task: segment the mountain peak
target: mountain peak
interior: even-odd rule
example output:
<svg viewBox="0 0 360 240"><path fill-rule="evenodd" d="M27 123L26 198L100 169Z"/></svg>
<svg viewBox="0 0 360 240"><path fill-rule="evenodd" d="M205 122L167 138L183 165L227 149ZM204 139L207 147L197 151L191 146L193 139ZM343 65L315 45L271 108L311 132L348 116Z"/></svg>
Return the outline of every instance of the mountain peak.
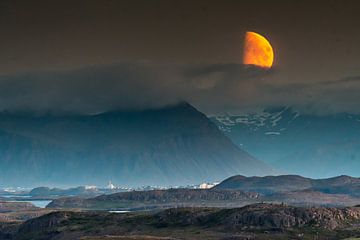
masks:
<svg viewBox="0 0 360 240"><path fill-rule="evenodd" d="M254 175L262 175L272 173L272 169L240 149L230 140L203 114L186 102L174 105L156 109L111 112L94 115L72 116L49 116L42 118L31 116L27 118L1 115L0 120L0 129L5 133L0 136L2 158L7 160L1 162L0 171L0 182L6 182L11 185L22 185L30 181L34 185L52 186L85 185L103 185L110 179L115 183L127 186L156 185L160 186L193 184L203 182L214 182L235 174Z"/></svg>

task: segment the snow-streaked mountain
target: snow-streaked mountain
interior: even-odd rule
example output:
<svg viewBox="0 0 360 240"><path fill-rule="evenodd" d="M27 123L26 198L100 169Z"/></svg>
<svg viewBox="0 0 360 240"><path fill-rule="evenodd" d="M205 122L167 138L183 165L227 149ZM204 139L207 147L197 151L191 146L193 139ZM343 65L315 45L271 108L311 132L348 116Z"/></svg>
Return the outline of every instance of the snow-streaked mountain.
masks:
<svg viewBox="0 0 360 240"><path fill-rule="evenodd" d="M315 178L322 177L330 177L336 175L346 174L356 176L360 176L360 116L346 113L321 116L307 114L303 114L291 108L286 107L282 108L269 109L254 113L235 116L229 115L212 117L213 122L240 147L252 154L256 157L286 172Z"/></svg>

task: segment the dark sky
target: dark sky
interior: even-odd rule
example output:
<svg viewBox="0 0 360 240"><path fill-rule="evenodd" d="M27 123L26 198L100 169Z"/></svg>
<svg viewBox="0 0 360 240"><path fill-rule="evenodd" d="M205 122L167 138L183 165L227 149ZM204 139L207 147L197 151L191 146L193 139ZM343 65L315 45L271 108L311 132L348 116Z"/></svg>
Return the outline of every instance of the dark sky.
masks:
<svg viewBox="0 0 360 240"><path fill-rule="evenodd" d="M293 0L283 1L133 1L9 1L0 1L0 75L0 109L41 110L95 112L116 109L168 104L180 100L187 100L209 115L224 112L239 112L256 108L284 105L293 105L298 108L317 113L342 112L360 112L356 103L360 101L360 1L297 1ZM262 34L269 39L275 51L275 65L271 71L243 67L241 63L243 40L245 31L254 31Z"/></svg>

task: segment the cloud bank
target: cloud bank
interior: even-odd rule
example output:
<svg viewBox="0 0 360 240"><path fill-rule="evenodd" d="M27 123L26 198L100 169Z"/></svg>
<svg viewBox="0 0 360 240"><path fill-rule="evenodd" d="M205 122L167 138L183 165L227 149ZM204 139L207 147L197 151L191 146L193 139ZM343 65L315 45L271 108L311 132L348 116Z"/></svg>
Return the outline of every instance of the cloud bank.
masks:
<svg viewBox="0 0 360 240"><path fill-rule="evenodd" d="M28 111L38 113L74 113L89 114L122 109L138 109L168 105L181 101L187 101L194 105L207 114L235 113L251 109L281 106L292 106L309 112L321 114L340 112L360 113L356 103L360 100L360 77L355 76L333 81L308 83L281 82L274 80L274 71L268 71L254 67L235 64L181 65L164 65L127 63L109 66L96 66L79 69L74 71L33 73L14 75L6 75L0 76L0 111Z"/></svg>

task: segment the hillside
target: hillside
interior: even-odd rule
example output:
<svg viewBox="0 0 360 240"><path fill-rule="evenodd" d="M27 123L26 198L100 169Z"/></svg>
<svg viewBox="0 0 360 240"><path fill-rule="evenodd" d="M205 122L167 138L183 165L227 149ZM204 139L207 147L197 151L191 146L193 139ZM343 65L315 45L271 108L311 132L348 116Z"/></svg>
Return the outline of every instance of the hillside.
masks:
<svg viewBox="0 0 360 240"><path fill-rule="evenodd" d="M109 210L125 210L158 209L176 207L226 207L243 206L247 204L259 201L259 194L251 192L246 192L235 190L198 189L170 189L168 190L134 191L118 193L90 198L72 197L66 197L53 200L47 207L48 209L73 208Z"/></svg>
<svg viewBox="0 0 360 240"><path fill-rule="evenodd" d="M237 175L226 179L216 186L215 189L228 189L246 191L252 191L264 194L269 194L283 192L307 190L311 190L331 194L345 194L360 197L360 178L356 178L348 176L341 176L324 179L314 179L302 177L303 176L293 175L267 176L263 177L246 177L241 175Z"/></svg>
<svg viewBox="0 0 360 240"><path fill-rule="evenodd" d="M254 175L262 175L271 173L272 169L240 149L234 144L203 114L187 103L183 103L159 109L108 112L94 115L72 115L58 116L50 115L40 116L24 113L20 114L0 113L0 183L9 186L68 186L93 184L103 186L110 180L117 184L124 186L157 185L165 186L170 185L184 185L205 182L213 182L235 174Z"/></svg>

